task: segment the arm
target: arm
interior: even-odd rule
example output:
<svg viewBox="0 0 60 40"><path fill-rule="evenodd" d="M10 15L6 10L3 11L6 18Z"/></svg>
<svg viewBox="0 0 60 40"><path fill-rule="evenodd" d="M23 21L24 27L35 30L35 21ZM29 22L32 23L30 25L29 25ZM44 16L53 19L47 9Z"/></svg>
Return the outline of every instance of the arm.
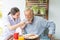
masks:
<svg viewBox="0 0 60 40"><path fill-rule="evenodd" d="M45 19L42 18L41 20L41 24L43 28L48 28L49 30L48 37L51 38L55 31L55 23L51 21L49 21Z"/></svg>
<svg viewBox="0 0 60 40"><path fill-rule="evenodd" d="M24 22L21 22L15 25L12 25L8 24L7 26L10 30L14 30L19 27L22 27L24 24Z"/></svg>
<svg viewBox="0 0 60 40"><path fill-rule="evenodd" d="M54 37L52 36L55 32L55 23L51 21L49 22L48 23L49 29L48 27L49 31L48 36L50 38Z"/></svg>

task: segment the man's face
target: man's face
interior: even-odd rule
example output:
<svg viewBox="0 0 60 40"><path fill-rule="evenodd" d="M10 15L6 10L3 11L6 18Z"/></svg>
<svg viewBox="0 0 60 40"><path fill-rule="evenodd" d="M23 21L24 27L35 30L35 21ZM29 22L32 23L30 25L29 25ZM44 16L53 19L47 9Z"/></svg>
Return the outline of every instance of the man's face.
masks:
<svg viewBox="0 0 60 40"><path fill-rule="evenodd" d="M31 10L27 10L29 11L25 11L25 15L26 19L31 21L33 17L33 14Z"/></svg>

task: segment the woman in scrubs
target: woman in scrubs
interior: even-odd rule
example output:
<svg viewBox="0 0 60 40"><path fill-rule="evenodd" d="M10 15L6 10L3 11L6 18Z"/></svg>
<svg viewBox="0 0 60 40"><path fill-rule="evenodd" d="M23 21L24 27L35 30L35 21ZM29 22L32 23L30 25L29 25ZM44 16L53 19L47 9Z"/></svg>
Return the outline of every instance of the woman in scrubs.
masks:
<svg viewBox="0 0 60 40"><path fill-rule="evenodd" d="M24 25L24 22L19 22L21 21L20 18L20 12L18 8L17 7L13 7L12 9L11 7L11 10L8 14L8 21L7 26L9 30L9 37L7 37L7 40L9 40L13 37L12 36L14 33L17 27L18 28L19 27L23 29L25 27L21 27Z"/></svg>

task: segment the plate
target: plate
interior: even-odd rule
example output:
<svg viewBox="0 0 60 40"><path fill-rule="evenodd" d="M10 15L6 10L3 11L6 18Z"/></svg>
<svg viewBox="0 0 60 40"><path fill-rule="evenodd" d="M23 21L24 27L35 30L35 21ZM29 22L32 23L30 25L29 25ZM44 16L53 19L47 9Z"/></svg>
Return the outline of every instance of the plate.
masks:
<svg viewBox="0 0 60 40"><path fill-rule="evenodd" d="M26 34L24 35L23 35L25 39L34 39L40 37L38 35L34 34Z"/></svg>

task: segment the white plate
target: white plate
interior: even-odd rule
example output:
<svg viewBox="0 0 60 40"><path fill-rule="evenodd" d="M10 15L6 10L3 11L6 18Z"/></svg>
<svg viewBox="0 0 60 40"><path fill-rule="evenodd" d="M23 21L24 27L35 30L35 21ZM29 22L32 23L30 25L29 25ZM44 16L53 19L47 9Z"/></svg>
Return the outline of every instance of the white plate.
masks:
<svg viewBox="0 0 60 40"><path fill-rule="evenodd" d="M27 34L23 35L25 37L23 38L30 39L34 39L40 37L38 35L34 34Z"/></svg>

